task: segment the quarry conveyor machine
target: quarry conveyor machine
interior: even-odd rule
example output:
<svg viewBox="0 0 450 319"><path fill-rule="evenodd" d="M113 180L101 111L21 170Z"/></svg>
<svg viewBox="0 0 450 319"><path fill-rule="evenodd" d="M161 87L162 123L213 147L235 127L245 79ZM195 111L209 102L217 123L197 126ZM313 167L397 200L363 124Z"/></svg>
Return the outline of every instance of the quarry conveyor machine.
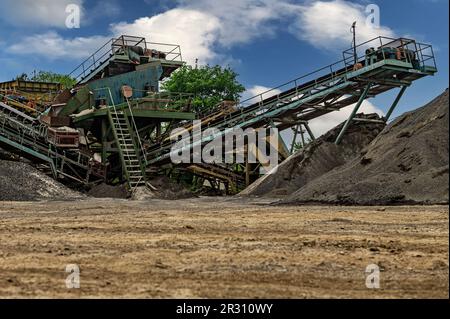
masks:
<svg viewBox="0 0 450 319"><path fill-rule="evenodd" d="M146 42L145 38L122 36L108 42L74 70L70 75L78 81L74 89L61 92L45 112L32 117L9 103L6 95L0 107L2 126L0 130L0 142L12 149L49 163L56 177L67 176L89 182L97 182L99 178L110 183L126 181L131 188L146 184L147 175L163 167L176 166L210 181L217 180L227 185L234 192L250 183L249 170L256 172L255 167L205 163L173 165L169 155L177 150L169 136L173 128L182 127L192 131L192 120L199 119L204 129L214 127L223 132L212 136L200 131L199 136L183 147L192 148L198 145L202 146L221 135L228 128L263 128L274 127L283 130L294 127L309 134L314 139L313 133L308 125L309 121L354 104L353 110L336 141L338 145L352 121L363 121L355 117L364 100L393 89L399 90L383 121L387 122L405 91L414 81L438 72L432 46L411 39L378 37L343 52L343 59L250 99L238 103L225 101L209 114L197 114L190 109L190 95L164 92L159 91L159 82L183 65L179 46L175 45ZM79 133L79 142L65 145L57 143L58 138L68 137L75 131ZM280 157L284 158L290 155L282 142ZM70 163L70 168L64 167L61 163Z"/></svg>

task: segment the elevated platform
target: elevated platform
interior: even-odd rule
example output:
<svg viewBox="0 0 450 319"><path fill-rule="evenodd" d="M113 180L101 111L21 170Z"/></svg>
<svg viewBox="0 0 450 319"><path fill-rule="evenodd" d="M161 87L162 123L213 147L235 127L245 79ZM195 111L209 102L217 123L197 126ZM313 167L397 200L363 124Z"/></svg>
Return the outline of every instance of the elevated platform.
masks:
<svg viewBox="0 0 450 319"><path fill-rule="evenodd" d="M134 108L132 112L135 119L144 118L149 118L158 119L162 121L179 120L193 120L197 117L195 113L184 112L165 110L152 110L146 109ZM73 116L73 120L74 124L83 122L87 120L97 118L106 117L108 111L106 107L102 109L94 110L92 112L78 116ZM131 116L130 112L126 108L126 104L117 105L117 109L120 110L125 109L124 111L127 116Z"/></svg>

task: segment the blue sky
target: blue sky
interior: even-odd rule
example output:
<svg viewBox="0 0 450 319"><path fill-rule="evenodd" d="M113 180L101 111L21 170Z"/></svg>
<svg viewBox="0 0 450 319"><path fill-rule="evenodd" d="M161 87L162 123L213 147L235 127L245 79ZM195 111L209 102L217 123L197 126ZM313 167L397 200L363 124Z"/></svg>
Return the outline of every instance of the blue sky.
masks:
<svg viewBox="0 0 450 319"><path fill-rule="evenodd" d="M148 37L149 41L181 43L184 58L191 63L198 57L200 63L231 65L239 74L239 79L248 89L246 96L271 88L304 74L341 59L341 51L350 47L349 25L356 19L359 25L358 36L361 41L376 35L408 36L434 45L439 72L435 77L419 80L407 91L394 116L423 105L448 87L449 77L448 70L449 0L403 0L353 1L335 0L331 1L249 0L174 0L170 1L152 0L132 1L60 0L0 0L2 11L0 19L0 81L10 80L18 74L35 70L50 70L67 74L88 55L109 38L123 33ZM396 93L387 93L364 104L364 111L386 112ZM69 29L64 25L68 14L64 11L68 4L78 4L82 11L80 28ZM365 9L368 4L377 4L380 9L380 29L364 27ZM345 119L349 111L345 110L329 116L314 124L317 133Z"/></svg>

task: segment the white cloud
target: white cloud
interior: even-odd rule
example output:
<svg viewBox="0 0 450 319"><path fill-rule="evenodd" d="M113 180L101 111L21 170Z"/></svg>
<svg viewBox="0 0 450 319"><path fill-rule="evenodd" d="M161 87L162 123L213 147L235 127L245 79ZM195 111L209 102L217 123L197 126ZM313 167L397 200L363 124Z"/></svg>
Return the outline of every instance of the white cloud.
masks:
<svg viewBox="0 0 450 319"><path fill-rule="evenodd" d="M200 64L234 61L227 53L228 47L249 42L260 37L276 36L278 24L282 23L284 29L288 29L300 39L308 42L317 47L331 49L346 47L350 42L349 27L354 20L363 21L359 23L358 32L360 40L379 35L394 35L389 28L372 29L365 26L364 6L341 0L308 2L303 5L286 0L282 1L270 0L229 0L225 1L193 0L178 0L178 7L150 17L143 17L131 22L123 22L112 24L109 37L100 36L64 38L54 32L50 32L28 37L11 47L14 53L30 54L42 56L52 59L69 57L74 58L85 57L103 43L103 39L123 34L147 37L147 41L180 44L184 59L192 65L198 57ZM56 0L44 0L45 14L38 15L41 22L61 24L58 19L53 19L48 15L55 15L54 11L68 2L77 2L82 4L84 0L61 0L55 8L49 6ZM19 3L32 3L25 13L21 13L24 17L30 15L37 1L15 0ZM113 6L112 14L117 13L117 6ZM46 44L58 50L45 49ZM36 24L36 20L29 21ZM21 7L16 4L14 8ZM5 0L12 3L12 0Z"/></svg>
<svg viewBox="0 0 450 319"><path fill-rule="evenodd" d="M87 57L93 53L98 47L107 42L110 38L101 36L85 37L79 37L71 39L65 39L57 33L52 31L43 34L25 37L22 41L13 45L9 48L12 53L24 54L29 53L41 56L46 56L51 59L68 58L82 59Z"/></svg>
<svg viewBox="0 0 450 319"><path fill-rule="evenodd" d="M316 137L318 137L329 131L331 129L340 124L348 119L355 105L351 105L338 111L333 112L312 120L309 123L310 127ZM367 114L376 113L380 115L384 115L384 112L378 108L369 101L365 100L359 109L358 113L363 113Z"/></svg>
<svg viewBox="0 0 450 319"><path fill-rule="evenodd" d="M220 22L219 35L218 33L217 42L226 47L241 43L246 43L256 38L275 34L275 26L269 22L275 21L288 14L284 9L286 5L284 1L270 0L233 0L221 1L199 0L180 0L180 4L184 7L209 13L218 18Z"/></svg>
<svg viewBox="0 0 450 319"><path fill-rule="evenodd" d="M75 4L80 6L81 12L83 15L83 7L82 7L84 0L15 0L2 0L1 8L2 12L0 19L12 25L20 27L24 26L41 27L52 27L65 28L65 22L68 15L66 12L66 7L70 4Z"/></svg>
<svg viewBox="0 0 450 319"><path fill-rule="evenodd" d="M353 22L357 20L357 42L361 43L381 35L391 37L396 36L390 28L383 26L376 28L366 24L365 6L347 1L338 0L332 1L315 1L303 6L292 6L293 12L296 12L297 18L290 26L290 31L298 38L306 41L315 47L329 49L339 49L351 47L352 39L350 28Z"/></svg>
<svg viewBox="0 0 450 319"><path fill-rule="evenodd" d="M280 93L281 93L281 90L277 89L275 89L259 85L256 85L247 90L252 95L250 96L254 96L262 94L264 99Z"/></svg>
<svg viewBox="0 0 450 319"><path fill-rule="evenodd" d="M282 91L278 89L274 89L267 87L259 85L254 85L246 90L242 95L241 100L245 105L246 106L256 103L262 99L266 99L270 97L281 93Z"/></svg>

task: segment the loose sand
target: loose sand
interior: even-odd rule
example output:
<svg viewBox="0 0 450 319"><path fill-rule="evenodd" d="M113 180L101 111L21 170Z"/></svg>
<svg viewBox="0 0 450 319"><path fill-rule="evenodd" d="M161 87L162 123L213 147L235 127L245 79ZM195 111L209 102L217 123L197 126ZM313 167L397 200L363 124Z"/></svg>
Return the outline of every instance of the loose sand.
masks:
<svg viewBox="0 0 450 319"><path fill-rule="evenodd" d="M199 198L197 199L136 201L93 199L71 202L3 202L0 209L0 297L13 298L67 297L206 298L438 298L448 298L449 211L447 206L373 207L316 207L312 206L278 207L266 205L270 200L227 198ZM66 264L78 264L81 270L81 289L66 289ZM370 264L376 264L381 268L380 289L367 289L365 269Z"/></svg>

